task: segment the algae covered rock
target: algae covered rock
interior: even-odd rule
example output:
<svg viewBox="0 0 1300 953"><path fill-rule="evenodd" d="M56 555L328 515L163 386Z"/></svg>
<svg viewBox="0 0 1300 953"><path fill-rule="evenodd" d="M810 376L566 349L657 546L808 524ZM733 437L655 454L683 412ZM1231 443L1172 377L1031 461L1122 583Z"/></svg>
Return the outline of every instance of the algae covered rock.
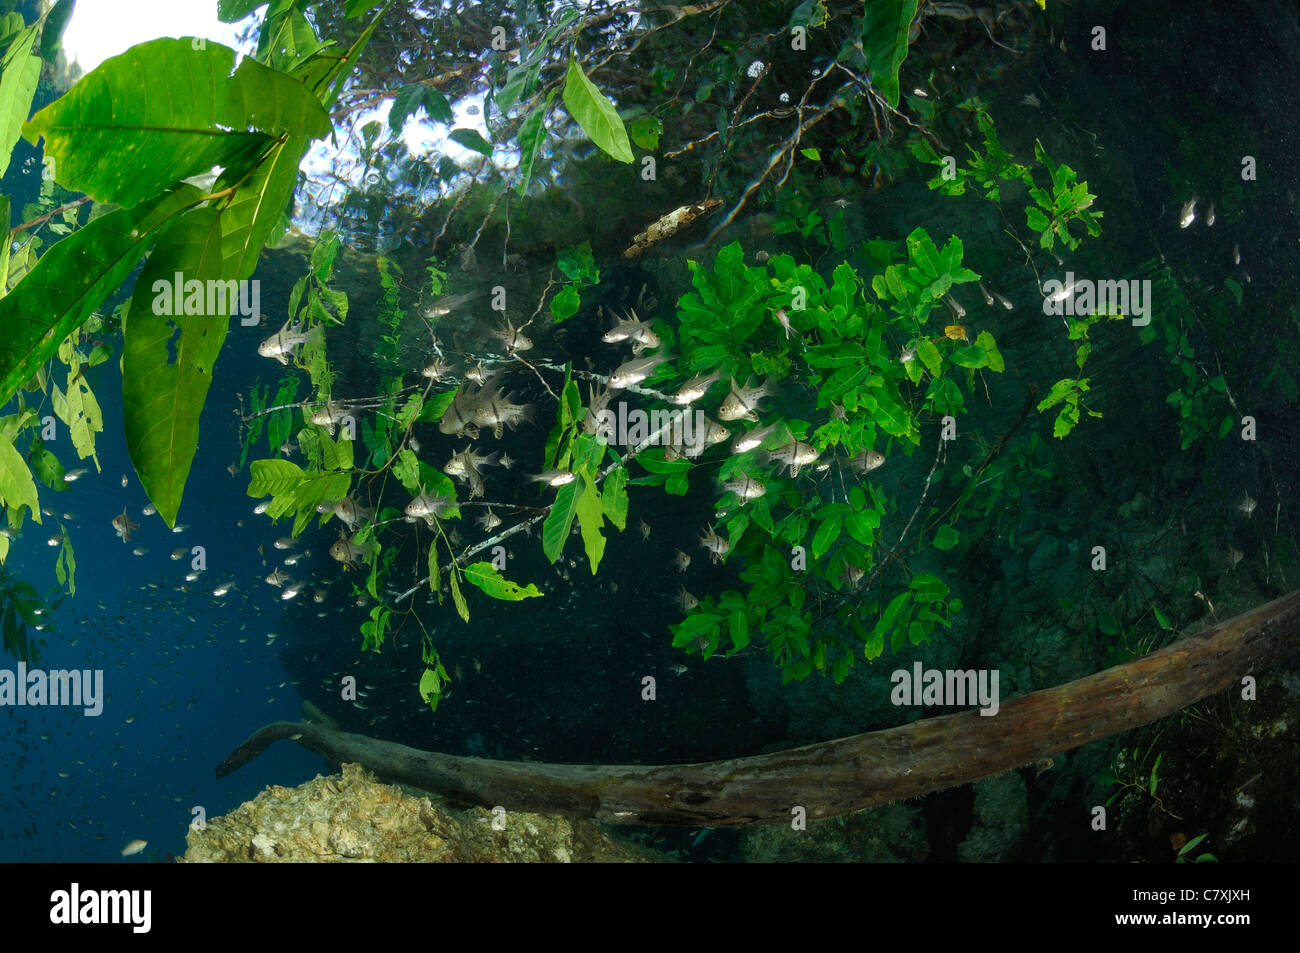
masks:
<svg viewBox="0 0 1300 953"><path fill-rule="evenodd" d="M477 808L455 811L397 786L384 784L358 764L343 764L341 776L319 777L296 788L272 786L226 815L210 820L202 830L189 829L184 862L635 862L653 859L647 851L618 843L590 820Z"/></svg>

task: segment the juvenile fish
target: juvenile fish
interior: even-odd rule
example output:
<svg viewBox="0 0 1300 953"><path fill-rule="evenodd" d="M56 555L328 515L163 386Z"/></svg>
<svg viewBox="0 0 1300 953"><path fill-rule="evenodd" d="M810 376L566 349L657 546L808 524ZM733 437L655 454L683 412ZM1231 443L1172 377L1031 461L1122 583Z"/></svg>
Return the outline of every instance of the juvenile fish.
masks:
<svg viewBox="0 0 1300 953"><path fill-rule="evenodd" d="M631 360L619 366L610 376L607 387L612 391L622 389L641 382L650 376L658 365L672 359L669 354L658 354Z"/></svg>
<svg viewBox="0 0 1300 953"><path fill-rule="evenodd" d="M300 323L293 323L291 318L274 334L259 344L257 351L260 356L273 358L283 365L288 365L290 359L295 358L299 347L320 334L321 329L318 325L304 332Z"/></svg>
<svg viewBox="0 0 1300 953"><path fill-rule="evenodd" d="M721 379L721 375L717 373L710 374L699 374L693 377L680 387L670 398L672 402L680 406L686 406L703 397L712 384Z"/></svg>
<svg viewBox="0 0 1300 953"><path fill-rule="evenodd" d="M768 453L768 461L777 461L788 467L792 478L796 478L803 467L814 462L818 459L819 453L810 443L794 440L779 447L775 450Z"/></svg>
<svg viewBox="0 0 1300 953"><path fill-rule="evenodd" d="M729 422L741 419L756 421L759 402L764 398L772 394L769 380L764 380L757 388L748 384L740 388L732 378L730 393L718 408L717 415L723 421Z"/></svg>

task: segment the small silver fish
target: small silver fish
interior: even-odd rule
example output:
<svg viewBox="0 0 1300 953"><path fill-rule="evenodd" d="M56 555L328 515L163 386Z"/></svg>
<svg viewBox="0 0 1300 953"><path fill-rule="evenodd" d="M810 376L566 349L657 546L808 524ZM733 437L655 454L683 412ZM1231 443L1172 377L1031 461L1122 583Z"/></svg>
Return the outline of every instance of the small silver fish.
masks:
<svg viewBox="0 0 1300 953"><path fill-rule="evenodd" d="M182 547L175 550L171 553L169 558L174 561L178 561L189 555L189 548Z"/></svg>
<svg viewBox="0 0 1300 953"><path fill-rule="evenodd" d="M533 347L533 342L520 330L515 329L509 320L506 320L504 328L491 330L491 334L502 342L509 353L528 350Z"/></svg>
<svg viewBox="0 0 1300 953"><path fill-rule="evenodd" d="M689 567L692 557L678 549L674 551L673 563L679 572L683 572Z"/></svg>
<svg viewBox="0 0 1300 953"><path fill-rule="evenodd" d="M283 537L274 541L273 545L276 550L286 550L290 549L295 545L295 541L289 537Z"/></svg>
<svg viewBox="0 0 1300 953"><path fill-rule="evenodd" d="M85 468L80 468L75 470L67 471L63 476L64 482L74 482L89 471Z"/></svg>
<svg viewBox="0 0 1300 953"><path fill-rule="evenodd" d="M490 532L494 529L502 524L502 519L494 513L489 506L484 514L475 520L486 532Z"/></svg>
<svg viewBox="0 0 1300 953"><path fill-rule="evenodd" d="M699 600L682 586L679 590L676 601L677 606L685 612L690 611L699 605Z"/></svg>
<svg viewBox="0 0 1300 953"><path fill-rule="evenodd" d="M610 375L607 385L610 390L619 390L641 382L648 378L658 365L672 359L669 354L658 354L631 360L621 365Z"/></svg>
<svg viewBox="0 0 1300 953"><path fill-rule="evenodd" d="M770 388L770 379L763 380L757 388L748 383L740 388L732 378L730 392L719 407L716 413L720 420L730 422L742 419L756 421L758 405L761 400L774 392Z"/></svg>
<svg viewBox="0 0 1300 953"><path fill-rule="evenodd" d="M953 312L955 316L958 320L965 317L966 313L966 309L950 294L945 294L945 301Z"/></svg>
<svg viewBox="0 0 1300 953"><path fill-rule="evenodd" d="M1246 516L1246 518L1250 518L1255 510L1258 502L1252 498L1247 491L1242 500L1238 503L1236 508Z"/></svg>
<svg viewBox="0 0 1300 953"><path fill-rule="evenodd" d="M729 552L730 546L728 541L716 533L713 527L708 527L702 534L699 539L700 546L710 553L711 561L716 564Z"/></svg>
<svg viewBox="0 0 1300 953"><path fill-rule="evenodd" d="M876 450L866 450L848 459L848 465L855 470L862 473L868 473L882 466L885 462L885 456Z"/></svg>
<svg viewBox="0 0 1300 953"><path fill-rule="evenodd" d="M1193 223L1196 213L1196 204L1199 197L1193 194L1181 207L1179 219L1179 227L1184 229L1188 227Z"/></svg>
<svg viewBox="0 0 1300 953"><path fill-rule="evenodd" d="M767 486L743 473L725 481L720 481L721 488L725 491L733 492L744 502L763 496Z"/></svg>
<svg viewBox="0 0 1300 953"><path fill-rule="evenodd" d="M526 474L527 478L534 482L541 482L553 487L559 487L573 482L576 477L572 472L556 469L549 469L536 474Z"/></svg>
<svg viewBox="0 0 1300 953"><path fill-rule="evenodd" d="M437 381L451 372L455 365L438 356L435 360L421 369L420 374L427 379Z"/></svg>
<svg viewBox="0 0 1300 953"><path fill-rule="evenodd" d="M422 519L432 528L434 521L434 517L441 516L455 505L455 499L429 493L422 490L421 494L409 502L404 511L405 516L411 519Z"/></svg>
<svg viewBox="0 0 1300 953"><path fill-rule="evenodd" d="M764 440L771 436L783 427L783 422L779 420L765 427L756 428L736 437L732 444L732 453L737 454L744 453L761 446Z"/></svg>
<svg viewBox="0 0 1300 953"><path fill-rule="evenodd" d="M805 466L814 462L818 459L819 453L810 443L794 440L779 447L768 453L768 461L778 461L789 468L791 478L797 478L801 469Z"/></svg>
<svg viewBox="0 0 1300 953"><path fill-rule="evenodd" d="M131 532L132 532L140 527L130 519L125 508L121 514L113 518L111 524L113 528L124 543L129 541Z"/></svg>
<svg viewBox="0 0 1300 953"><path fill-rule="evenodd" d="M978 284L979 289L986 305L987 306L991 306L994 304L994 300L993 296L982 282L981 280Z"/></svg>
<svg viewBox="0 0 1300 953"><path fill-rule="evenodd" d="M1207 227L1212 227L1216 221L1216 212L1215 205L1212 201L1206 212L1205 219L1205 223Z"/></svg>
<svg viewBox="0 0 1300 953"><path fill-rule="evenodd" d="M264 340L256 349L260 356L274 359L286 367L292 358L296 357L297 349L302 345L320 334L321 328L317 325L304 333L300 323L293 323L291 318L273 335Z"/></svg>
<svg viewBox="0 0 1300 953"><path fill-rule="evenodd" d="M264 578L266 583L277 587L283 587L286 583L290 581L290 577L277 568Z"/></svg>
<svg viewBox="0 0 1300 953"><path fill-rule="evenodd" d="M711 385L722 378L718 372L711 374L699 374L693 377L680 387L671 397L672 403L682 406L686 406L703 397Z"/></svg>
<svg viewBox="0 0 1300 953"><path fill-rule="evenodd" d="M120 853L122 857L132 856L141 853L148 845L148 841L137 839L127 843Z"/></svg>
<svg viewBox="0 0 1300 953"><path fill-rule="evenodd" d="M325 427L330 435L334 436L338 423L351 414L351 410L339 404L332 402L327 402L312 412L309 419L312 424Z"/></svg>

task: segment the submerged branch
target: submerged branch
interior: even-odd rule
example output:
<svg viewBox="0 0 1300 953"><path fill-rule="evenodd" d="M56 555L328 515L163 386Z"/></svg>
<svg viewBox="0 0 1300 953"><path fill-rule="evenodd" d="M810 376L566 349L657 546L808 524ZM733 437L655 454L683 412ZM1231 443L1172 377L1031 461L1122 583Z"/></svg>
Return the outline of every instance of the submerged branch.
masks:
<svg viewBox="0 0 1300 953"><path fill-rule="evenodd" d="M359 763L382 778L481 806L588 817L610 824L722 827L789 821L792 808L803 807L811 819L832 817L974 781L1156 721L1300 652L1300 590L1142 657L1066 684L1011 699L989 717L976 710L918 720L906 725L778 752L730 760L672 765L585 765L498 761L423 751L316 724L277 722L258 730L215 769L222 778L255 758L275 740L290 738L334 764Z"/></svg>

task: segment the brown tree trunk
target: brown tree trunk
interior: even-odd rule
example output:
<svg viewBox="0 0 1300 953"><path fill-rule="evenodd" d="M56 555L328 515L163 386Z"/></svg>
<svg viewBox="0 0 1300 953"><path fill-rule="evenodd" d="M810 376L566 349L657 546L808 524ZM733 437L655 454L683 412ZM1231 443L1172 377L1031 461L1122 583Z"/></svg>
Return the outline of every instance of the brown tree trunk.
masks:
<svg viewBox="0 0 1300 953"><path fill-rule="evenodd" d="M976 780L1155 721L1203 698L1233 685L1300 651L1300 594L1299 590L1144 657L1069 683L1009 700L991 717L972 710L776 753L713 762L671 765L581 765L505 762L427 752L315 724L276 722L259 730L217 768L218 778L234 771L278 739L289 738L336 764L356 761L383 778L482 806L590 817L606 823L719 827L788 820L797 806L811 818L830 817Z"/></svg>

